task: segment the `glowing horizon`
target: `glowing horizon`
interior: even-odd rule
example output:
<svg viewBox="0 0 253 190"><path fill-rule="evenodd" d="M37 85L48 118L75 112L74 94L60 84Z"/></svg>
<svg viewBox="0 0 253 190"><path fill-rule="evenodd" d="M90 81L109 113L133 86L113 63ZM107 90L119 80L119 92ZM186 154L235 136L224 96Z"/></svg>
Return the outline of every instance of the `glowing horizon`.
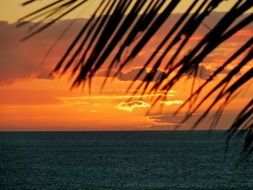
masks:
<svg viewBox="0 0 253 190"><path fill-rule="evenodd" d="M112 83L109 77L106 87L100 92L101 85L105 78L106 68L102 68L94 79L92 85L92 92L90 95L87 86L83 90L79 88L70 89L71 81L69 74L62 77L49 75L53 68L68 46L73 37L82 25L77 22L73 30L67 33L62 40L55 47L46 58L44 63L42 63L48 50L54 43L58 35L67 25L67 21L59 22L45 32L24 43L20 43L20 39L25 35L25 29L16 29L15 22L17 19L34 8L24 9L12 1L4 1L0 7L0 37L1 35L0 54L2 70L0 73L0 131L55 130L151 130L174 130L187 111L187 106L182 110L178 116L172 115L190 94L193 75L190 74L183 79L170 91L165 95L161 92L141 95L141 91L132 96L133 91L125 93L135 76L142 66L142 64L149 55L154 52L158 40L164 31L164 27L151 41L148 48L142 50L125 70ZM233 51L242 45L244 41L253 35L252 25L236 34L233 38L216 49L212 55L205 60L205 66L201 65L201 72L197 74L197 84L202 84L218 65L224 62L228 56L235 52ZM246 102L252 97L253 89L249 87L238 96L225 110L224 117L217 129L226 129ZM189 40L193 44L197 43L203 36L203 31L207 30L206 26L202 25L199 31ZM198 112L194 118L179 128L179 130L191 129L191 126L198 115ZM74 19L82 17L88 18L91 10L82 15L71 15L65 18L70 18ZM224 3L217 11L225 11L234 1L224 2ZM237 64L232 62L220 75L224 75ZM210 122L208 119L198 128L208 130ZM166 99L160 99L153 108L152 101L161 95ZM181 7L177 8L176 12L179 13L189 4L181 4ZM208 104L211 100L200 108L199 113L206 109ZM213 86L220 80L219 76L212 81ZM242 68L241 73L249 70L250 66ZM212 24L213 17L206 24ZM192 47L188 46L185 51L187 51ZM95 4L90 3L91 9ZM164 59L166 61L171 54ZM249 65L253 65L252 60ZM158 54L165 50L161 50ZM8 21L8 23L1 21Z"/></svg>

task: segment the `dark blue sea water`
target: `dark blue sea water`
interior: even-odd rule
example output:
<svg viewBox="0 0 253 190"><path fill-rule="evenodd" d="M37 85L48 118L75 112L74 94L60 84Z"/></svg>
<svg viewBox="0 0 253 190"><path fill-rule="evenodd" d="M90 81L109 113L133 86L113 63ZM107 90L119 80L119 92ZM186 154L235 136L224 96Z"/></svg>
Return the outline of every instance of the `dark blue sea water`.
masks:
<svg viewBox="0 0 253 190"><path fill-rule="evenodd" d="M232 150L225 154L225 137L223 132L214 132L210 133L204 132L52 132L34 133L0 133L0 189L53 189L130 189L156 189L189 190L197 189L201 190L232 189L253 189L253 162L242 163L236 167L238 161L241 142L236 141L232 142Z"/></svg>

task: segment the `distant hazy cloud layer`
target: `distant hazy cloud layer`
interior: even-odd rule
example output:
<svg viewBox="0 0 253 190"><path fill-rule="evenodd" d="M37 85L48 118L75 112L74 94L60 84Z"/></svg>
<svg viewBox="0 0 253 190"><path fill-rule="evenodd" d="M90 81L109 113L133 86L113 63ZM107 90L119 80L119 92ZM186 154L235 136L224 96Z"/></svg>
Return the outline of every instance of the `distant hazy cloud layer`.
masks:
<svg viewBox="0 0 253 190"><path fill-rule="evenodd" d="M191 77L195 77L203 80L207 79L211 74L212 72L213 71L209 69L202 65L196 69L192 69L191 71L187 73L187 76ZM122 71L118 74L117 78L122 81L131 81L135 80L135 79L138 74L142 69L143 68L134 68L126 71ZM156 73L152 79L150 78L146 78L147 75L152 72L152 70L148 71L146 68L138 78L139 81L145 81L150 80L155 82L160 80L159 79L167 72L163 72L163 71L158 69L156 72ZM99 76L103 77L107 76L108 71L106 70L101 70L103 71L98 72L97 76ZM108 76L110 77L114 76L115 72L116 71L111 71L111 74Z"/></svg>
<svg viewBox="0 0 253 190"><path fill-rule="evenodd" d="M184 119L185 115L174 115L167 113L163 113L165 114L155 114L147 116L148 120L149 119L150 123L147 127L149 128L162 130L166 130L179 129L177 130L185 129L183 130L190 129L207 129L211 127L211 120L212 122L215 116L214 114L211 114L204 119L198 126L194 126L195 122L198 120L201 115L201 113L197 113L193 115L190 119L183 123L182 122L183 118ZM233 121L234 120L230 118L236 118L234 117L238 114L235 112L230 112L228 111L222 115L218 124L215 129L219 130L223 129L227 129L232 123Z"/></svg>
<svg viewBox="0 0 253 190"><path fill-rule="evenodd" d="M77 19L73 20L67 20L58 22L47 30L30 39L27 41L21 43L20 40L27 34L26 32L30 25L24 28L16 28L15 24L9 24L6 22L0 21L0 59L1 59L0 66L1 66L0 73L0 84L11 82L22 79L33 78L51 79L50 73L57 62L63 54L70 43L83 25L87 20L83 19ZM213 66L218 62L222 63L234 50L234 47L238 47L241 41L243 42L252 35L253 27L250 26L246 29L241 31L236 34L236 38L229 43L227 43L224 47L220 47L210 56L202 62L209 64L210 67L199 66L196 76L202 79L206 79L210 74ZM165 24L165 26L160 29L156 36L152 39L148 45L148 48L144 49L133 61L131 65L127 67L127 71L121 72L117 79L124 81L129 81L133 80L148 56L153 53L157 46L156 44L160 41L161 37L168 32L168 30L179 17L179 14L174 14ZM196 43L208 29L206 26L213 27L216 19L223 15L220 13L215 13L208 18L205 22L205 25L201 25L199 29L191 40L191 43ZM48 55L47 52L61 34L72 22L72 27L71 27ZM163 70L158 70L157 75L151 80L156 81L163 74ZM140 76L139 80L144 80L144 75L151 71L146 70L143 75ZM195 68L189 73L189 76L195 76ZM46 55L47 55L46 63L41 64ZM105 73L101 72L97 75L105 76Z"/></svg>
<svg viewBox="0 0 253 190"><path fill-rule="evenodd" d="M54 65L55 65L57 61L64 52L70 41L70 34L67 33L64 38L58 44L50 53L47 57L45 64L42 64L43 60L47 54L49 49L55 42L61 32L69 23L69 21L60 22L58 23L50 29L26 41L22 42L21 43L21 39L26 35L26 28L17 28L15 24L9 24L6 22L0 21L0 60L1 58L0 67L1 65L0 74L0 84L6 83L10 83L20 79L33 78L50 79L53 77L50 74ZM74 27L74 33L72 33L72 37L78 30Z"/></svg>

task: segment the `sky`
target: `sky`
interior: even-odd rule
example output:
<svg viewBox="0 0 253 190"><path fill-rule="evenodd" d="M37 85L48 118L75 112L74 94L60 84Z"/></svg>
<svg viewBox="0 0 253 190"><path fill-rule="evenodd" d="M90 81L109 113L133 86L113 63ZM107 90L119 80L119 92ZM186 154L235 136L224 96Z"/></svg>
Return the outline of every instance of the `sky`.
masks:
<svg viewBox="0 0 253 190"><path fill-rule="evenodd" d="M1 4L0 9L0 20L6 20L9 22L15 22L20 18L30 12L48 3L48 1L42 0L32 4L29 6L22 7L21 4L26 1L24 0L1 0L0 3ZM102 0L97 0L95 1L88 1L88 3L83 7L85 8L80 8L80 11L78 11L72 14L67 15L65 18L89 18L93 11L101 1ZM215 10L218 12L223 12L225 11L234 4L237 0L227 0L229 1L225 1ZM185 0L183 0L177 7L175 11L179 13L183 11L187 7L189 6L191 1Z"/></svg>
<svg viewBox="0 0 253 190"><path fill-rule="evenodd" d="M1 62L0 79L0 131L23 131L36 130L40 131L49 130L87 130L91 131L102 130L174 130L184 116L186 109L176 116L172 114L185 100L189 96L192 82L191 75L183 79L166 95L166 100L160 101L151 110L152 100L160 94L145 94L142 98L140 95L132 96L131 92L124 93L145 60L154 50L161 36L163 36L173 20L169 20L150 42L147 48L143 49L129 66L113 81L109 80L102 92L99 90L105 77L105 72L102 68L92 82L91 94L86 87L70 89L72 80L68 74L61 77L57 75L50 75L52 70L65 51L71 41L82 25L88 19L79 18L88 18L97 3L88 3L89 8L82 14L78 12L67 17L44 32L22 43L19 40L26 35L26 28L16 28L16 20L36 7L27 8L19 6L21 1L0 1L0 58ZM222 63L242 44L253 35L253 26L251 25L237 33L233 38L215 50L210 56L205 59L205 63L197 77L198 85L204 82L217 65ZM221 120L217 129L227 129L240 109L252 98L253 90L249 83L243 91L227 108ZM217 9L216 13L206 20L205 24L211 26L222 13L227 10L233 1L226 1L223 5ZM179 130L191 129L192 124L205 109L207 105L203 105L197 113L187 122L179 126ZM49 50L59 35L71 21L75 21L70 32L69 30L48 55ZM197 43L208 29L203 25L190 40L192 44ZM197 129L209 129L210 120L213 115L211 114ZM212 86L233 67L233 63L212 82ZM183 3L175 11L179 14L187 7L187 3ZM190 49L192 45L188 45L186 49ZM244 68L243 72L250 68ZM178 17L175 15L172 19Z"/></svg>

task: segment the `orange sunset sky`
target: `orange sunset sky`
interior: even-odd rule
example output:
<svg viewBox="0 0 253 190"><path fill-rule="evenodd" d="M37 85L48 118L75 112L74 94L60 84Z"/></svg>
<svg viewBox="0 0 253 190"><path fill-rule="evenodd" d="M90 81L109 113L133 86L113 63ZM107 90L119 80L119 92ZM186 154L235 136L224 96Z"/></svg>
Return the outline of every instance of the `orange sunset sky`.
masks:
<svg viewBox="0 0 253 190"><path fill-rule="evenodd" d="M20 1L0 1L0 63L1 67L0 74L0 131L31 130L143 130L172 130L182 118L186 109L176 116L171 115L175 110L190 95L191 81L190 76L183 79L168 93L166 101L159 101L153 109L147 113L152 103L151 99L156 97L160 94L146 94L141 98L138 94L132 97L130 93L124 93L145 60L155 49L158 41L165 33L167 28L190 4L183 1L172 16L149 43L115 80L109 81L101 93L100 88L104 78L104 70L100 70L98 74L93 81L90 95L87 86L70 90L71 80L68 74L61 77L49 74L57 62L61 57L78 30L87 19L97 3L89 3L85 9L81 9L60 21L50 28L27 41L21 43L20 39L26 35L26 28L16 28L15 23L17 19L23 16L41 4L26 8L19 5ZM204 60L205 66L202 67L196 82L200 85L205 79L218 65L222 63L239 47L253 35L253 23L234 35L231 39L220 46L209 56ZM253 97L252 79L242 91L227 108L216 129L226 129L233 120L240 109ZM231 6L234 1L225 1L204 23L209 26L213 26L219 17ZM191 49L191 45L198 42L208 29L205 25L202 25L192 38L186 49ZM48 55L48 51L59 35L71 21L75 21L72 27L66 34L61 41L56 44L52 51ZM179 129L189 129L194 121L205 108L204 104L189 122L182 125ZM236 62L229 65L222 74L212 81L211 87L236 64ZM211 115L197 129L209 129ZM253 65L253 61L240 72L245 72ZM159 112L162 105L163 111Z"/></svg>

